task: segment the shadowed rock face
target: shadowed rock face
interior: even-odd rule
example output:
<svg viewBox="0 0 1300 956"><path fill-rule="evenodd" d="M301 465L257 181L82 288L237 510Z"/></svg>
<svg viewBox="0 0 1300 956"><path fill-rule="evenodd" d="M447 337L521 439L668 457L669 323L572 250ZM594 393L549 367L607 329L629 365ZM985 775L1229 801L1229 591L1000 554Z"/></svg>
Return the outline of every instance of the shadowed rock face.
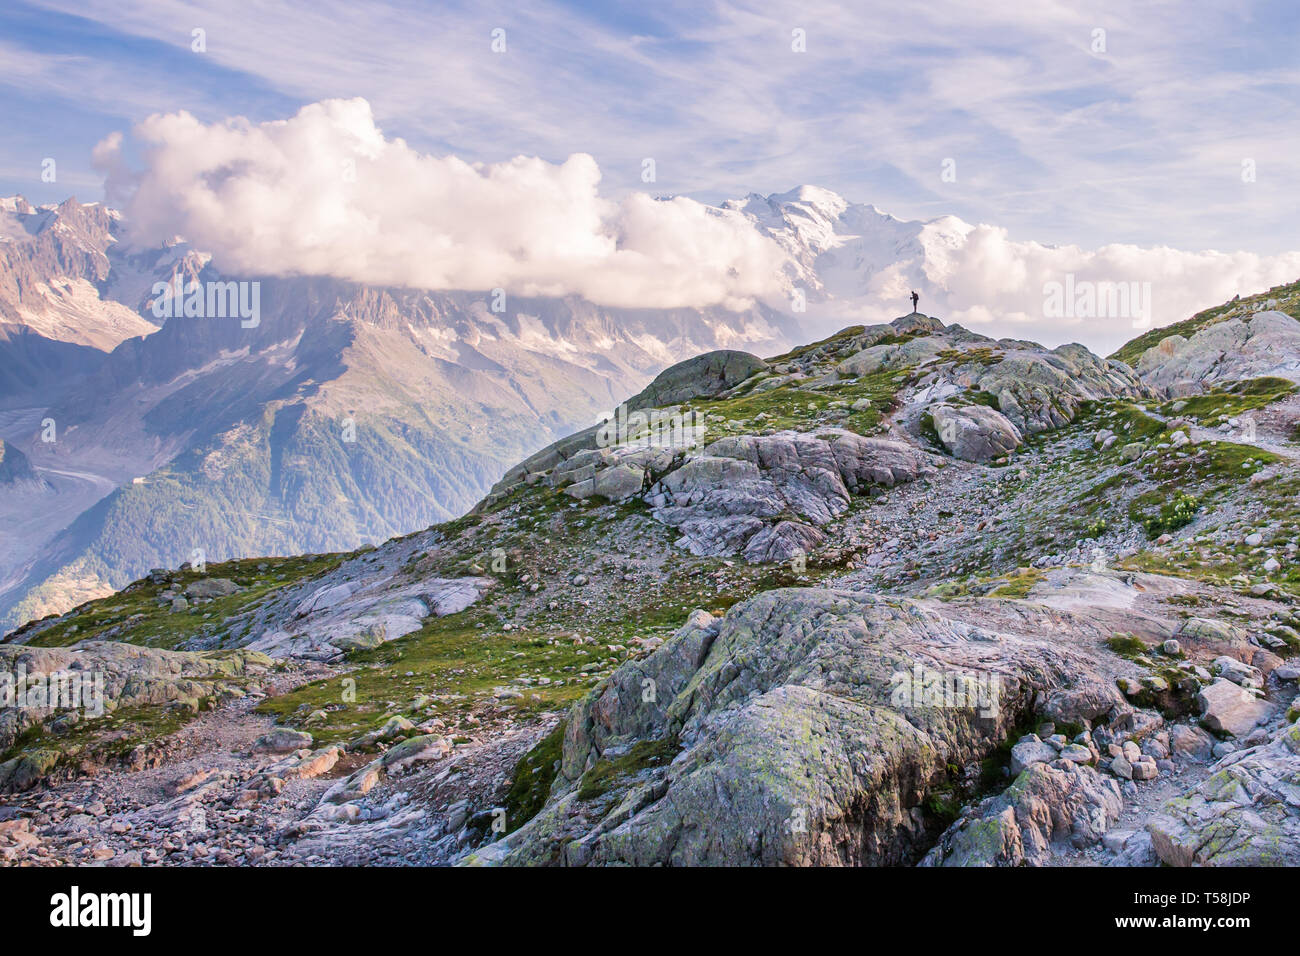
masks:
<svg viewBox="0 0 1300 956"><path fill-rule="evenodd" d="M893 864L915 862L936 831L920 806L928 789L946 777L948 764L966 764L990 752L1043 695L1067 719L1082 718L1068 703L1085 700L1087 715L1128 709L1091 655L1048 638L1003 634L947 617L915 602L818 588L769 591L737 606L720 620L698 611L676 635L648 658L623 667L570 714L559 777L543 812L516 833L485 851L490 859L529 864ZM969 674L967 706L931 706L909 680L919 674ZM976 700L975 685L991 692Z"/></svg>
<svg viewBox="0 0 1300 956"><path fill-rule="evenodd" d="M922 866L1005 866L1042 865L1050 859L1053 841L1067 840L1079 848L1095 842L1118 820L1123 803L1120 788L1115 779L1105 776L1091 767L1066 761L1064 766L1054 766L1045 761L1036 763L1024 770L1007 790L985 802L975 817L949 829L922 862Z"/></svg>
<svg viewBox="0 0 1300 956"><path fill-rule="evenodd" d="M37 475L33 470L27 457L15 447L0 438L0 485L11 485L16 482L24 481L33 482L39 480Z"/></svg>

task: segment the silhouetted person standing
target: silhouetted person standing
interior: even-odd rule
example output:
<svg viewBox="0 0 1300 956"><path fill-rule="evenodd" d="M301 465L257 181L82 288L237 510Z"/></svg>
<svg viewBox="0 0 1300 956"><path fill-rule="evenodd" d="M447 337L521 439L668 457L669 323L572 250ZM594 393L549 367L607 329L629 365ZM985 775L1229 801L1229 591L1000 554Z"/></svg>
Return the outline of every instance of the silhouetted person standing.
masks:
<svg viewBox="0 0 1300 956"><path fill-rule="evenodd" d="M913 308L913 313L917 313L917 307L919 300L919 294L912 290L911 297Z"/></svg>

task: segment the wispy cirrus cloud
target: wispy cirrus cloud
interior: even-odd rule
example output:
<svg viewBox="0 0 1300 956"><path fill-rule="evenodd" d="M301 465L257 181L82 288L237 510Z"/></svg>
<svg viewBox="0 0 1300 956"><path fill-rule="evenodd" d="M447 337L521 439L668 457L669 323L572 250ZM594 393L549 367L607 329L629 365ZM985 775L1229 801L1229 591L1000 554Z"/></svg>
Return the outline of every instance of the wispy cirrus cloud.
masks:
<svg viewBox="0 0 1300 956"><path fill-rule="evenodd" d="M262 120L287 113L282 103L249 104L249 83L301 102L361 95L389 128L420 148L490 161L521 153L559 160L577 151L595 155L611 191L638 189L642 158L657 159L657 190L712 199L813 181L911 217L946 211L1054 242L1128 242L1278 251L1291 245L1287 202L1300 170L1300 123L1296 122L1297 63L1276 40L1300 27L1300 12L1272 0L1229 6L1213 4L1046 3L1000 10L987 4L941 0L900 11L892 4L677 2L630 11L563 3L383 3L145 0L125 8L108 0L45 0L41 7L186 58L167 58L153 89L203 94L229 87L225 113L189 109L208 121L235 112ZM492 53L489 34L496 27L506 30L507 52ZM206 30L206 52L189 53L194 27ZM1257 161L1257 182L1241 183L1242 160ZM806 53L791 50L791 32L806 31ZM956 160L956 182L941 180L941 163ZM1095 30L1104 30L1104 52L1093 51Z"/></svg>
<svg viewBox="0 0 1300 956"><path fill-rule="evenodd" d="M913 6L724 0L704 5L680 1L640 8L553 2L346 3L341 0L230 0L222 3L142 0L125 8L108 0L36 0L7 10L9 44L36 57L83 55L53 71L0 68L0 87L17 84L30 107L0 151L0 167L38 169L31 156L55 139L62 156L155 113L185 109L209 125L237 113L259 123L290 116L303 104L334 97L365 97L385 131L424 153L492 164L525 154L558 166L575 153L591 154L602 174L601 195L615 202L635 191L689 195L708 201L812 181L911 219L947 213L1005 228L1016 239L1095 249L1110 244L1268 256L1294 249L1294 184L1300 176L1299 63L1282 37L1296 35L1300 11L1279 0L1258 0L1227 6L1203 0L1154 4L1053 2L1015 7L949 0ZM44 186L9 179L5 191L39 192ZM492 52L491 30L505 29L506 51ZM641 181L642 161L655 159L656 181ZM205 30L205 52L190 50L194 28ZM804 53L791 48L796 28L806 35Z"/></svg>

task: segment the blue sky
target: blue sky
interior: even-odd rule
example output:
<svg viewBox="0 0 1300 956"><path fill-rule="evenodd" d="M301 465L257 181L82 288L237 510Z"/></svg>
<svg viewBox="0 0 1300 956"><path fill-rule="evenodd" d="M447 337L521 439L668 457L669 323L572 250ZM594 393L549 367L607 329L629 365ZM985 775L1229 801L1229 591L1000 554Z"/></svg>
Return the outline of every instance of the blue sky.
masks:
<svg viewBox="0 0 1300 956"><path fill-rule="evenodd" d="M249 2L11 2L0 8L0 102L7 128L0 146L0 194L20 193L35 201L101 198L102 178L91 168L90 151L99 140L154 113L187 110L206 123L237 114L258 122L289 117L305 104L332 97L365 97L386 135L403 137L417 150L491 163L524 153L558 163L576 151L594 155L608 195L638 189L717 200L813 182L908 219L950 214L1007 227L1015 237L1092 246L1113 242L1273 253L1295 249L1296 185L1300 178L1300 6L1290 2L1233 3L1163 2L1006 4L935 2L907 7L894 3L664 3L660 4ZM646 187L639 179L643 157L656 160L657 183ZM57 161L58 182L41 183L41 162ZM205 29L207 52L191 51L191 30ZM506 30L507 52L491 52L490 33ZM791 51L793 29L806 30L806 53ZM1255 162L1256 182L1242 182L1242 161ZM956 182L941 180L942 163L955 160ZM1091 49L1097 29L1105 30L1105 52Z"/></svg>

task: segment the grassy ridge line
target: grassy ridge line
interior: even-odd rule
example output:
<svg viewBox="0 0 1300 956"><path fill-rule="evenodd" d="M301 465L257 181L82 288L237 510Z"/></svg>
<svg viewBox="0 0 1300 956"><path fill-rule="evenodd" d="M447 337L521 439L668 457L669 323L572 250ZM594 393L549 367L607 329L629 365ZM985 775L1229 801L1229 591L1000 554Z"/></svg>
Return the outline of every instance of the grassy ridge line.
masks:
<svg viewBox="0 0 1300 956"><path fill-rule="evenodd" d="M1300 320L1300 279L1292 283L1275 286L1267 291L1206 309L1189 318L1173 324L1150 330L1128 342L1109 356L1134 367L1144 352L1158 344L1162 339L1175 334L1186 338L1205 328L1227 320L1239 306L1249 310L1255 306L1261 306L1269 299L1279 299L1278 308Z"/></svg>

